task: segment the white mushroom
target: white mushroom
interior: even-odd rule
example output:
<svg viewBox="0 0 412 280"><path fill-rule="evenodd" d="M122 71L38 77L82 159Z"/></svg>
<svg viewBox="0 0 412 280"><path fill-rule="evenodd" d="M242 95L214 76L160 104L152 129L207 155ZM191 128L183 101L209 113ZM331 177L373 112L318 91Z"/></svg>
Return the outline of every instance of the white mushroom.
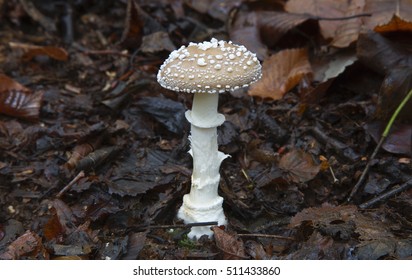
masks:
<svg viewBox="0 0 412 280"><path fill-rule="evenodd" d="M231 91L248 85L258 80L261 76L261 66L255 55L242 46L229 42L213 40L200 43L190 43L188 47L183 46L179 49L172 52L160 68L157 79L161 86L170 90L176 90L194 94L192 109L187 111L185 115L187 119L191 124L191 150L189 151L193 158L193 168L191 189L190 193L185 195L183 199L183 203L177 215L186 223L217 221L220 226L226 224L226 218L222 209L223 198L218 195L218 187L220 179L219 169L221 163L228 155L218 151L216 128L225 121L225 117L217 112L218 104L218 94L227 90ZM209 227L193 227L189 234L189 238L198 238L205 234L209 236L213 234Z"/></svg>

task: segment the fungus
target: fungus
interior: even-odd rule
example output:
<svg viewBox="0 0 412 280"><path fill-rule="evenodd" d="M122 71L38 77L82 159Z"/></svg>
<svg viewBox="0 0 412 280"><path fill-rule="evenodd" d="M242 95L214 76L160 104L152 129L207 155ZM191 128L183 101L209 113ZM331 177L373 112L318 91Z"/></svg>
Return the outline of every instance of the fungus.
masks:
<svg viewBox="0 0 412 280"><path fill-rule="evenodd" d="M157 76L157 80L161 86L170 90L194 94L192 109L185 113L186 118L191 124L191 133L190 137L191 147L189 152L193 158L193 169L191 181L191 189L189 194L184 195L182 205L178 212L178 217L186 223L205 222L217 221L219 225L225 225L227 221L222 208L223 198L218 195L218 187L220 180L219 170L221 163L228 155L218 151L217 136L217 127L225 121L225 116L217 112L218 106L218 94L227 91L232 91L241 87L245 87L261 78L261 66L255 54L248 51L245 47L228 42L212 39L201 43L190 43L187 47L183 46L177 50L173 51L161 66ZM193 227L189 234L189 238L198 238L203 235L211 236L213 233L210 228L206 227Z"/></svg>

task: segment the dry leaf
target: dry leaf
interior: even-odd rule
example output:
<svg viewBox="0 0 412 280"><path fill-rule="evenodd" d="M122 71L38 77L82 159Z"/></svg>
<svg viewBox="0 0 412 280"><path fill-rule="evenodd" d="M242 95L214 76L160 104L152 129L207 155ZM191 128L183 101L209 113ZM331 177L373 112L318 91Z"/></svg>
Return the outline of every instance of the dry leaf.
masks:
<svg viewBox="0 0 412 280"><path fill-rule="evenodd" d="M3 74L0 74L0 113L29 120L37 120L39 116L42 98L43 98L43 91L40 91L32 93L31 90L25 87L7 76Z"/></svg>
<svg viewBox="0 0 412 280"><path fill-rule="evenodd" d="M271 11L263 11L258 13L258 18L261 36L264 38L265 43L271 46L275 46L279 39L290 30L304 22L310 18L310 16L306 14L297 14L281 12Z"/></svg>
<svg viewBox="0 0 412 280"><path fill-rule="evenodd" d="M287 153L280 159L279 166L283 171L286 171L286 177L294 182L300 183L299 182L303 183L313 179L318 173L320 169L320 165L316 164L313 159L311 155L301 150L295 149Z"/></svg>
<svg viewBox="0 0 412 280"><path fill-rule="evenodd" d="M48 254L46 253L40 238L37 234L31 231L26 231L23 235L18 238L9 245L4 253L0 255L0 260L12 260L19 259L23 256L30 255L28 254L36 255L41 252L44 258L48 258Z"/></svg>
<svg viewBox="0 0 412 280"><path fill-rule="evenodd" d="M395 14L389 22L381 25L376 26L373 31L380 33L404 31L412 32L412 23L411 21L407 21L401 18L397 15Z"/></svg>
<svg viewBox="0 0 412 280"><path fill-rule="evenodd" d="M285 6L285 10L291 13L306 14L319 17L336 18L344 17L352 1L342 0L308 0L304 1L300 0L289 0ZM330 21L320 20L319 24L321 31L322 36L327 39L334 38L337 29L342 25L343 21L339 20L334 21Z"/></svg>
<svg viewBox="0 0 412 280"><path fill-rule="evenodd" d="M246 257L245 252L244 244L242 240L235 234L231 234L216 226L213 226L212 229L213 230L216 243L216 246L223 251L224 255L224 259L228 260L229 259L243 259Z"/></svg>
<svg viewBox="0 0 412 280"><path fill-rule="evenodd" d="M32 60L35 56L43 55L59 61L67 61L69 56L67 51L64 49L60 47L50 46L40 46L28 44L12 42L10 42L9 45L11 48L20 49L24 51L23 60L28 61Z"/></svg>
<svg viewBox="0 0 412 280"><path fill-rule="evenodd" d="M340 48L348 47L351 44L357 40L361 29L362 21L362 17L355 17L347 20L343 20L336 30L334 36L334 38L331 44L332 46ZM345 17L348 17L360 14L363 12L365 4L365 0L358 0L356 1L348 1L349 5L347 9L344 14Z"/></svg>
<svg viewBox="0 0 412 280"><path fill-rule="evenodd" d="M364 17L362 20L366 29L373 29L377 26L390 22L394 14L401 18L407 21L412 21L412 4L410 0L400 0L396 1L390 0L366 0L364 12L373 14L371 17Z"/></svg>
<svg viewBox="0 0 412 280"><path fill-rule="evenodd" d="M263 74L262 78L251 86L248 94L252 96L256 96L264 98L270 98L274 100L282 99L283 95L298 84L304 75L312 75L312 70L308 58L306 49L302 48L298 49L289 49L281 51L273 55L263 62Z"/></svg>

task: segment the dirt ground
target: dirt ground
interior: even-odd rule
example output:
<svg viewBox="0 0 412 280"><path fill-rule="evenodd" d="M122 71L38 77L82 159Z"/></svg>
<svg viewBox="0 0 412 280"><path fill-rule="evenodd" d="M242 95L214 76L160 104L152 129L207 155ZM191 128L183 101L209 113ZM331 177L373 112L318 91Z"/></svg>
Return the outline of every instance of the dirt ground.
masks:
<svg viewBox="0 0 412 280"><path fill-rule="evenodd" d="M410 102L406 103L383 145L371 161L371 156L390 117L412 87L411 24L412 7L405 3L397 19L392 5L374 11L376 1L369 1L363 9L343 6L332 8L332 1L305 2L307 14L299 10L299 1L191 0L111 1L84 0L62 1L0 0L0 259L410 259L412 255L411 125ZM229 223L223 227L213 226L214 238L187 239L188 227L175 217L184 195L190 191L192 159L188 153L190 127L183 113L191 107L193 95L165 90L156 81L157 71L170 52L190 42L202 42L213 37L241 44L256 53L263 65L263 79L251 87L219 95L219 110L227 119L218 129L219 150L231 156L222 163L219 193L224 199L223 207ZM370 167L359 189L350 195L368 163ZM350 36L338 28L352 24ZM315 8L322 8L323 14L315 14Z"/></svg>

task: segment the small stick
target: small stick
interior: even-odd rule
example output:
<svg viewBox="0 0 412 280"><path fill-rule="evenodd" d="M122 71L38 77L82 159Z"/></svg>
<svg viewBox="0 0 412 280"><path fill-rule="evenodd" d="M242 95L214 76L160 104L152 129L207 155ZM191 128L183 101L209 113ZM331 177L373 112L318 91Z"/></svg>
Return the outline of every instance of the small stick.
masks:
<svg viewBox="0 0 412 280"><path fill-rule="evenodd" d="M206 222L190 223L186 224L170 225L144 225L132 227L133 230L142 230L161 229L166 229L183 228L183 229L200 226L217 226L219 222L215 221L211 221L213 222Z"/></svg>
<svg viewBox="0 0 412 280"><path fill-rule="evenodd" d="M401 185L386 192L366 202L361 204L359 207L362 209L365 209L370 207L374 205L379 202L383 201L392 197L399 193L400 193L412 187L412 179L409 180Z"/></svg>
<svg viewBox="0 0 412 280"><path fill-rule="evenodd" d="M356 184L353 188L347 200L349 202L351 201L354 195L359 189L363 182L370 168L372 160L374 159L378 151L384 142L389 133L390 130L396 118L404 106L409 100L412 96L412 89L411 89L394 112L385 128L384 132L383 132L380 140L377 145L368 162L361 176Z"/></svg>
<svg viewBox="0 0 412 280"><path fill-rule="evenodd" d="M257 237L268 238L281 239L290 240L294 240L294 238L290 237L280 236L280 235L262 234L257 234L251 233L253 234L237 234L237 236L242 237Z"/></svg>
<svg viewBox="0 0 412 280"><path fill-rule="evenodd" d="M67 191L78 181L82 178L85 177L85 174L83 170L81 171L80 171L76 177L61 190L56 196L58 198L59 198Z"/></svg>

